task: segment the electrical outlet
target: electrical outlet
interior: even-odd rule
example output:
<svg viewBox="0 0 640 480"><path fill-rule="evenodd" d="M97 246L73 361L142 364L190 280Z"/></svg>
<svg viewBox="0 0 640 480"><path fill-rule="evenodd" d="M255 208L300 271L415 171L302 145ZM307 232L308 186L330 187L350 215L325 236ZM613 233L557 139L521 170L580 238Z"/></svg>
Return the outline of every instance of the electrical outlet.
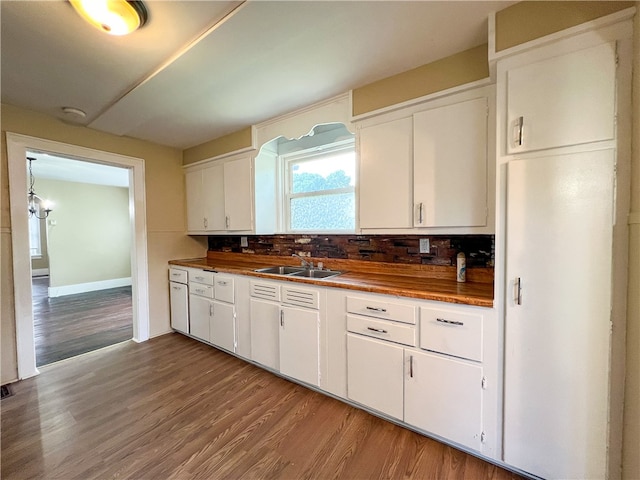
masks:
<svg viewBox="0 0 640 480"><path fill-rule="evenodd" d="M243 247L248 247L248 240L246 236L241 236L240 241L240 246Z"/></svg>
<svg viewBox="0 0 640 480"><path fill-rule="evenodd" d="M430 243L428 238L421 238L419 241L419 249L420 253L430 253Z"/></svg>

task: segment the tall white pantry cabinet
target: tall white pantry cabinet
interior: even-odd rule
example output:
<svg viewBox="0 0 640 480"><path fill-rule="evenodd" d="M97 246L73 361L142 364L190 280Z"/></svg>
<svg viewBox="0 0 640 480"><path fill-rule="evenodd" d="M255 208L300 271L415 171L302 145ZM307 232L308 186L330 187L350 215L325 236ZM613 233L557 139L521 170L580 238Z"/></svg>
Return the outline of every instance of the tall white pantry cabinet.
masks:
<svg viewBox="0 0 640 480"><path fill-rule="evenodd" d="M615 420L621 409L616 367L621 360L612 331L624 330L624 300L614 294L620 289L627 290L622 272L626 250L626 218L628 211L630 68L631 21L623 22L497 57L498 220L496 233L498 304L504 315L504 413L503 460L508 464L542 478L606 478L618 468L614 452L619 451L620 433Z"/></svg>

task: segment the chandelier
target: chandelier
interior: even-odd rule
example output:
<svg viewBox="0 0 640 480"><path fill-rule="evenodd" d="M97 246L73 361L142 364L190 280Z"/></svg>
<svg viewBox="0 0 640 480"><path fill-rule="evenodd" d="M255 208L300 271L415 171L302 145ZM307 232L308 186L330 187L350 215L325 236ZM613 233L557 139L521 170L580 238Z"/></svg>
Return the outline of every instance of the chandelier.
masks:
<svg viewBox="0 0 640 480"><path fill-rule="evenodd" d="M52 211L50 202L42 199L36 194L33 187L34 187L35 180L32 173L32 162L37 159L32 157L27 157L29 164L29 180L28 205L29 217L35 217L39 219L46 219L51 211Z"/></svg>

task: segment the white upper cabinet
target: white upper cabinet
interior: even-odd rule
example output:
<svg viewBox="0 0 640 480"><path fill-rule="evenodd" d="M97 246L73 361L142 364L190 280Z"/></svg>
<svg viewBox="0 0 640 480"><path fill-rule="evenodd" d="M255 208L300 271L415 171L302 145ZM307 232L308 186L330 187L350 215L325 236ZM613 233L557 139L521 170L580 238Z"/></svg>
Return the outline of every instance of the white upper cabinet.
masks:
<svg viewBox="0 0 640 480"><path fill-rule="evenodd" d="M252 158L248 154L239 158L221 163L213 163L189 170L185 174L186 197L187 207L187 229L189 233L225 232L230 231L253 231L253 195Z"/></svg>
<svg viewBox="0 0 640 480"><path fill-rule="evenodd" d="M615 134L616 48L612 42L512 68L507 71L507 130L505 135L508 153L537 150L613 139Z"/></svg>
<svg viewBox="0 0 640 480"><path fill-rule="evenodd" d="M418 227L441 227L484 226L487 222L487 130L488 100L486 96L436 108L415 114L413 118L414 158L414 207L413 226Z"/></svg>
<svg viewBox="0 0 640 480"><path fill-rule="evenodd" d="M413 156L412 119L409 117L362 128L360 132L360 155L359 188L360 207L359 226L364 229L381 228L410 228L412 224L411 214L412 192L412 168Z"/></svg>
<svg viewBox="0 0 640 480"><path fill-rule="evenodd" d="M428 228L435 233L455 232L460 233L486 233L493 216L489 209L490 203L488 193L494 184L491 176L495 172L488 164L489 155L494 149L494 142L487 141L494 128L489 129L489 120L492 116L493 87L484 87L436 99L387 114L383 119L366 119L359 130L359 227L364 230L403 230L409 234L419 229Z"/></svg>
<svg viewBox="0 0 640 480"><path fill-rule="evenodd" d="M252 208L253 202L251 157L246 157L240 159L228 162L224 164L224 195L225 217L225 229L235 231L247 231L253 229L253 219Z"/></svg>

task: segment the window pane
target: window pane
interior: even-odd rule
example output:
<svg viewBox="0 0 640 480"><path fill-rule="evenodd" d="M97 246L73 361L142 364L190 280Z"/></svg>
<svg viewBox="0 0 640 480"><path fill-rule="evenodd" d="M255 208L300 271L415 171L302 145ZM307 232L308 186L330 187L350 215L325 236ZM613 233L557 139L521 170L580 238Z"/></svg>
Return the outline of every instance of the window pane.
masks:
<svg viewBox="0 0 640 480"><path fill-rule="evenodd" d="M292 230L353 230L355 227L355 199L353 193L339 194L297 198L291 199L290 212L291 216L290 221Z"/></svg>
<svg viewBox="0 0 640 480"><path fill-rule="evenodd" d="M347 187L355 185L355 155L353 151L349 151L323 156L313 160L309 160L294 162L290 163L291 173L291 194L328 190Z"/></svg>
<svg viewBox="0 0 640 480"><path fill-rule="evenodd" d="M29 235L31 256L41 256L40 228L40 221L37 217L33 216L29 218Z"/></svg>

